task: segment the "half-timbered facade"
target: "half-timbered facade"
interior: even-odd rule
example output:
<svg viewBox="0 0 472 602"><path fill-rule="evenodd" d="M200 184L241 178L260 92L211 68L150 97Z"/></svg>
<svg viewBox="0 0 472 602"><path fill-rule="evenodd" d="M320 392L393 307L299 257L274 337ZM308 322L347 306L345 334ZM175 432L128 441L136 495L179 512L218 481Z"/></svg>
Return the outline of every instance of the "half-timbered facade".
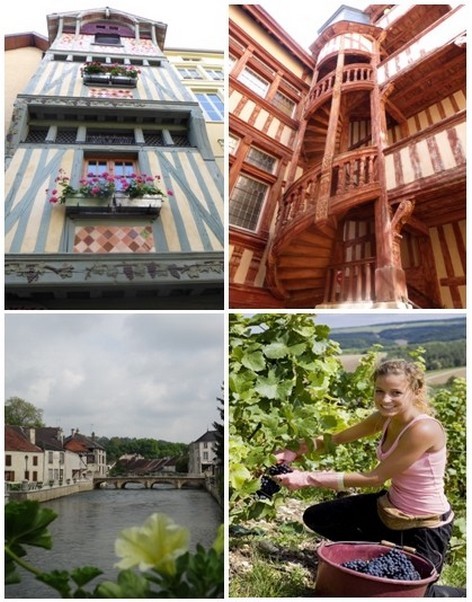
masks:
<svg viewBox="0 0 472 602"><path fill-rule="evenodd" d="M233 61L230 77L230 139L234 141L230 158L230 303L232 307L329 308L464 308L466 303L465 216L465 142L466 118L465 75L465 6L409 5L372 5L363 11L343 6L321 27L308 55L292 41L262 8L251 5L233 7L230 12L230 51ZM274 107L281 100L287 115L284 119Z"/></svg>
<svg viewBox="0 0 472 602"><path fill-rule="evenodd" d="M22 92L17 95L6 147L5 249L6 253L6 307L12 310L33 307L48 309L138 309L143 308L208 309L223 308L223 180L206 133L204 115L197 101L182 84L164 52L167 24L107 8L48 15L49 46L39 67ZM136 176L157 185L163 195L131 196L125 191ZM97 191L88 196L81 187L113 175L113 190L107 198ZM59 186L63 182L80 195L66 194L65 202L49 202L72 190Z"/></svg>

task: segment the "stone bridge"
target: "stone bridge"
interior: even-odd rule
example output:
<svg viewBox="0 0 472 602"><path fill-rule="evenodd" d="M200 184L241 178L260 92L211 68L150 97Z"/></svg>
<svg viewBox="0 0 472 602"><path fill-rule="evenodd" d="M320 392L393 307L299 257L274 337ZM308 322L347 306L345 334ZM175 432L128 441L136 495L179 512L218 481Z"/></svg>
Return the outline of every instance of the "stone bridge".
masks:
<svg viewBox="0 0 472 602"><path fill-rule="evenodd" d="M148 476L140 476L126 475L128 476L104 477L94 477L93 482L94 488L97 489L101 487L105 487L119 489L125 489L127 484L142 484L146 489L150 489L157 484L169 484L175 488L180 489L184 487L194 487L205 488L205 477L194 475L170 475Z"/></svg>

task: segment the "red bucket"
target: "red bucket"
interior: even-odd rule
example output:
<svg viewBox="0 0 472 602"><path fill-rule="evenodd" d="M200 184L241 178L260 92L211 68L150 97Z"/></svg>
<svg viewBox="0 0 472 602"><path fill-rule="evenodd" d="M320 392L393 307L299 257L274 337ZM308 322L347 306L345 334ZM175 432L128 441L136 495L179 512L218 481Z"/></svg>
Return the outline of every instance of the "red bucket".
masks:
<svg viewBox="0 0 472 602"><path fill-rule="evenodd" d="M318 560L318 569L315 588L316 597L424 597L428 585L436 581L439 576L433 564L427 559L412 553L402 550L409 558L421 576L420 580L410 581L382 578L368 575L340 566L345 562L358 559L367 561L386 553L391 550L392 546L363 542L334 542L321 544L317 550Z"/></svg>

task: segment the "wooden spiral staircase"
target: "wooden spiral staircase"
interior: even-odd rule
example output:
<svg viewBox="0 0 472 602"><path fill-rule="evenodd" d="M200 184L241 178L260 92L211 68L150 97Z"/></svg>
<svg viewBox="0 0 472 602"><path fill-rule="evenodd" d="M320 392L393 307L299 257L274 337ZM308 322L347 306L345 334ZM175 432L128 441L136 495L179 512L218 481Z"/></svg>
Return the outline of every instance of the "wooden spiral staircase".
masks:
<svg viewBox="0 0 472 602"><path fill-rule="evenodd" d="M373 221L373 201L380 193L377 165L378 151L371 143L370 135L352 148L347 145L346 131L349 127L349 120L354 111L366 110L366 89L372 89L372 69L366 64L346 66L343 72L343 89L349 93L343 96L333 138L334 156L326 161L326 142L329 132L334 74L330 73L313 88L307 101L306 124L301 157L309 167L298 180L288 188L280 201L275 234L268 258L268 282L274 295L283 300L287 307L335 306L342 303L371 303L374 298L375 257L349 257L342 249L344 222L363 205L364 219Z"/></svg>

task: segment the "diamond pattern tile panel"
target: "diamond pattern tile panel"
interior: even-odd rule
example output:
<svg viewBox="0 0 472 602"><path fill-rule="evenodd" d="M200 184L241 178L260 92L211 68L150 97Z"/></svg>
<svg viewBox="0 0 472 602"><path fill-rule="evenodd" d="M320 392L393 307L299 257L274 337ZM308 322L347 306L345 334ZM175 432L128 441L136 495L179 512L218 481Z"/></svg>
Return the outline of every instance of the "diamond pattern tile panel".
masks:
<svg viewBox="0 0 472 602"><path fill-rule="evenodd" d="M89 88L89 97L98 98L133 98L133 93L131 89L111 88L104 87L102 88Z"/></svg>
<svg viewBox="0 0 472 602"><path fill-rule="evenodd" d="M73 252L78 253L141 253L154 252L155 250L152 228L149 224L148 226L80 226L75 229L74 245Z"/></svg>

